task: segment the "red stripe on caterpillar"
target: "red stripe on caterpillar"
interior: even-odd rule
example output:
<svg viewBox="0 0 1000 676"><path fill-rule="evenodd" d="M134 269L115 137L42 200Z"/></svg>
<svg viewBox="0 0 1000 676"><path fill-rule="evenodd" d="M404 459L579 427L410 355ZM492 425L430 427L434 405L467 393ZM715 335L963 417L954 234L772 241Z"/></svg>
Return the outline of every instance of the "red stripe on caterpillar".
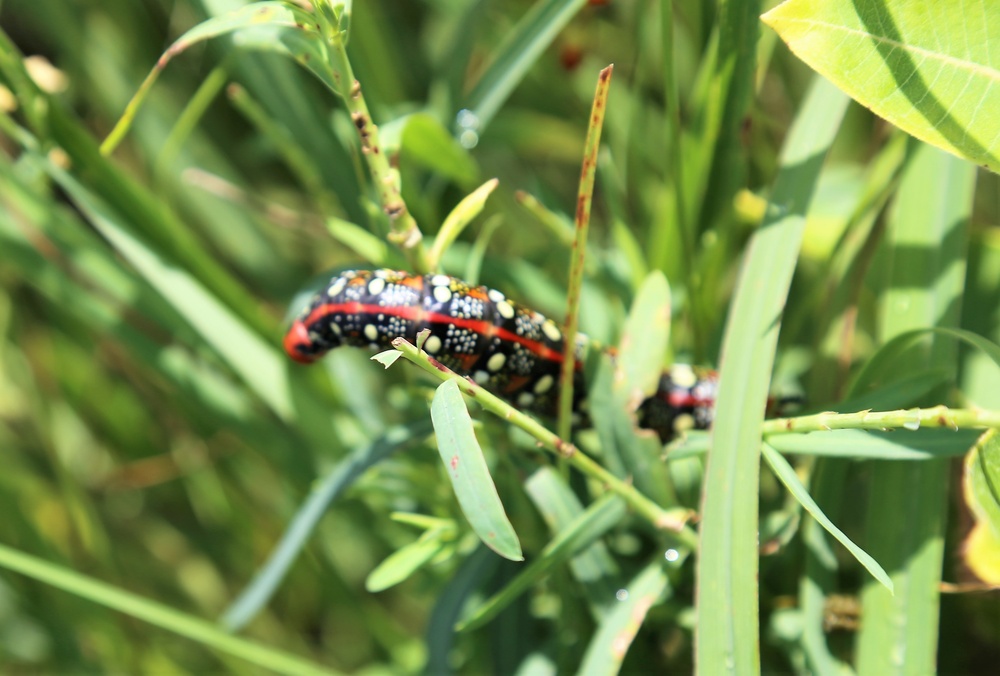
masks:
<svg viewBox="0 0 1000 676"><path fill-rule="evenodd" d="M414 275L396 270L350 270L333 277L325 288L315 294L293 323L284 339L285 350L296 362L311 363L331 349L344 345L387 349L396 336L415 343L417 332L430 330L422 348L457 373L465 375L518 406L553 417L557 409L558 381L563 355L563 335L551 319L507 299L501 292L482 286L473 286L447 275ZM662 375L658 390L639 407L639 426L655 430L665 442L681 429L708 427L712 419L716 386L715 373L678 364ZM577 368L574 390L574 410L578 412L585 392L582 365L588 339L580 334L577 341Z"/></svg>

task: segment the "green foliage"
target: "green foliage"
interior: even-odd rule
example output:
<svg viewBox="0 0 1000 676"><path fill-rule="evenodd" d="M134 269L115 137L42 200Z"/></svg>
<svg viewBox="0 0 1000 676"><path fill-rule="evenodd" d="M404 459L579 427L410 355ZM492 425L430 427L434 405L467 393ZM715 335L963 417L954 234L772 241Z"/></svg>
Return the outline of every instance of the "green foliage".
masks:
<svg viewBox="0 0 1000 676"><path fill-rule="evenodd" d="M996 544L996 441L970 429L996 425L1000 289L998 177L891 130L866 107L925 140L995 171L998 124L988 40L1000 11L981 3L787 2L765 19L798 56L863 105L817 79L760 21L760 2L585 3L580 0L314 3L177 0L6 0L0 7L0 502L0 664L5 672L350 672L678 671L760 671L975 672L996 664L998 622L987 595L939 595L942 582L968 582L960 555L986 579ZM287 312L298 292L344 266L395 266L471 277L553 317L565 318L580 171L598 71L615 63L596 169L590 230L577 311L581 332L621 348L619 360L589 359L592 429L566 439L466 381L450 379L410 345L382 355L383 370L360 351L340 350L308 370L279 351ZM721 366L718 425L667 447L631 425L628 410L671 360ZM802 392L813 415L762 424L768 393ZM978 530L948 496L957 457L966 454L965 490ZM861 634L837 626L833 599L861 599ZM448 482L453 457L477 476ZM507 562L479 543L498 539L508 558Z"/></svg>

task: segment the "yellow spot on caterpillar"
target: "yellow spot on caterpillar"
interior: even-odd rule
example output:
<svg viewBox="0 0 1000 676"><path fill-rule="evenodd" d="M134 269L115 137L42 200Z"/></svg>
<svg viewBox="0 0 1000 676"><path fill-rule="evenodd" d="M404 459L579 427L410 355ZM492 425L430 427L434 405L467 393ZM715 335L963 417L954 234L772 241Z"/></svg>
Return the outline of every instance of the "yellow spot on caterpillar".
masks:
<svg viewBox="0 0 1000 676"><path fill-rule="evenodd" d="M487 369L491 372L495 373L502 369L506 361L506 354L499 352L490 357L487 363Z"/></svg>

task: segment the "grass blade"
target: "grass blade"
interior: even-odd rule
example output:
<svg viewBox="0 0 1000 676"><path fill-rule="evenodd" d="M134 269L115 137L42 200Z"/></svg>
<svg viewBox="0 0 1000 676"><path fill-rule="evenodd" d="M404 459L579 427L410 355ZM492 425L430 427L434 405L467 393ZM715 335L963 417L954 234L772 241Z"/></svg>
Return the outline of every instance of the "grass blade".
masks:
<svg viewBox="0 0 1000 676"><path fill-rule="evenodd" d="M947 507L948 465L944 460L921 463L880 463L873 469L866 538L870 551L889 570L897 595L889 595L882 586L868 582L862 591L862 611L865 619L858 639L857 665L860 673L930 673L935 670L939 617L939 598ZM975 180L975 167L933 148L919 144L904 173L887 241L888 284L882 297L882 341L919 327L957 327L965 272L965 235ZM907 350L906 354L930 367L957 370L957 347L953 341L936 339L928 350Z"/></svg>
<svg viewBox="0 0 1000 676"><path fill-rule="evenodd" d="M826 153L836 134L848 99L825 81L816 80L787 138L771 201L773 208L751 241L730 312L723 347L718 401L702 501L702 523L697 576L699 630L696 635L696 665L703 674L754 673L759 671L757 588L758 553L757 549L760 428L764 413L781 316L799 250L806 210Z"/></svg>
<svg viewBox="0 0 1000 676"><path fill-rule="evenodd" d="M608 495L593 504L553 538L536 558L515 578L500 591L474 610L472 614L460 624L457 630L464 631L475 629L489 621L549 572L553 567L582 552L621 521L625 514L625 503L615 496Z"/></svg>
<svg viewBox="0 0 1000 676"><path fill-rule="evenodd" d="M887 574L872 557L854 543L825 515L799 480L793 467L769 443L763 443L762 452L764 458L780 480L805 510L851 553L857 561L863 565L872 575L879 582L892 592L892 583Z"/></svg>
<svg viewBox="0 0 1000 676"><path fill-rule="evenodd" d="M657 559L648 564L621 592L619 604L602 621L598 631L589 645L578 673L583 674L618 674L627 651L639 630L650 608L661 600L668 588L668 581L661 561Z"/></svg>
<svg viewBox="0 0 1000 676"><path fill-rule="evenodd" d="M272 648L263 647L245 639L231 635L209 622L178 611L158 603L121 590L115 587L0 544L0 567L14 571L193 640L219 651L238 657L258 666L286 674L308 674L333 673L331 670Z"/></svg>
<svg viewBox="0 0 1000 676"><path fill-rule="evenodd" d="M511 31L497 51L494 60L478 81L469 95L465 108L471 111L477 119L480 133L491 122L496 113L524 77L527 72L575 14L586 4L586 0L541 0L534 4Z"/></svg>
<svg viewBox="0 0 1000 676"><path fill-rule="evenodd" d="M378 439L358 449L338 463L314 489L293 518L277 546L251 582L223 614L220 621L229 631L239 631L251 620L270 599L315 528L320 519L332 503L367 469L401 448L421 440L433 430L427 420L405 427L392 429Z"/></svg>

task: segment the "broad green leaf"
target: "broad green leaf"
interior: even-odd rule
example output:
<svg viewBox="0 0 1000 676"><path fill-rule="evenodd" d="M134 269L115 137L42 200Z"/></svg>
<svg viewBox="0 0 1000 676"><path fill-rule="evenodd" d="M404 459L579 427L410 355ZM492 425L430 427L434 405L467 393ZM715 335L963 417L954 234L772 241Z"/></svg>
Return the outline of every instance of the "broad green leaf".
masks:
<svg viewBox="0 0 1000 676"><path fill-rule="evenodd" d="M578 674L618 674L622 663L650 608L660 602L668 588L668 581L662 560L656 559L649 564L618 593L619 603L602 621L597 632L588 646Z"/></svg>
<svg viewBox="0 0 1000 676"><path fill-rule="evenodd" d="M822 511L819 506L812 498L796 474L794 469L783 456L767 443L762 445L762 455L779 479L796 499L817 522L846 548L865 569L891 592L893 587L891 581L886 573L876 561L847 537Z"/></svg>
<svg viewBox="0 0 1000 676"><path fill-rule="evenodd" d="M917 138L997 172L1000 168L1000 54L992 45L1000 32L1000 14L994 4L980 0L951 0L947 2L856 0L788 0L762 17L803 61L864 105Z"/></svg>
<svg viewBox="0 0 1000 676"><path fill-rule="evenodd" d="M438 387L431 405L431 415L437 438L439 452L464 514L475 532L486 545L505 558L522 562L523 557L519 541L505 513L474 432L471 418L456 382L450 379Z"/></svg>

